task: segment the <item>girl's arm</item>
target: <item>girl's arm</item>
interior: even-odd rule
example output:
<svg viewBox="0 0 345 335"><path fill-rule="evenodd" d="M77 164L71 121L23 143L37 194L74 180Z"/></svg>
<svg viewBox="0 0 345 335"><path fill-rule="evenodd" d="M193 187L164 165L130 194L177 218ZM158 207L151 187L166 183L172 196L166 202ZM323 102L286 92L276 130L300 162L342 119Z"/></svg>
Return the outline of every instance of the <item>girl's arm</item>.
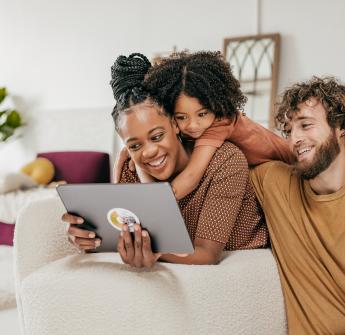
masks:
<svg viewBox="0 0 345 335"><path fill-rule="evenodd" d="M276 134L250 119L243 114L238 112L235 119L233 121L223 120L219 122L215 122L214 125L206 130L196 143L196 145L211 141L215 142L227 140L238 146L245 155L249 165L257 165L270 160L280 160L291 164L294 160L292 153L289 148L286 140Z"/></svg>
<svg viewBox="0 0 345 335"><path fill-rule="evenodd" d="M194 148L189 162L185 169L173 180L171 184L176 198L179 200L183 198L190 193L196 188L204 174L217 148L210 145L203 145Z"/></svg>
<svg viewBox="0 0 345 335"><path fill-rule="evenodd" d="M288 143L285 139L281 137L245 116L239 113L236 119L229 129L228 140L240 148L246 156L249 165L257 165L272 160L280 160L291 164L294 160L292 153L289 148Z"/></svg>

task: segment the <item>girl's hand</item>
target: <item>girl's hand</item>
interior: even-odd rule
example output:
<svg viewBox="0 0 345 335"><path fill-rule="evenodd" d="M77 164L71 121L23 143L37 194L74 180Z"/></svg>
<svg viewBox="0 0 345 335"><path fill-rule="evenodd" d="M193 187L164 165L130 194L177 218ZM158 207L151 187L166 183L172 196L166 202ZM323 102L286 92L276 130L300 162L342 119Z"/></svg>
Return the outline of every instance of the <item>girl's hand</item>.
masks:
<svg viewBox="0 0 345 335"><path fill-rule="evenodd" d="M141 168L136 165L135 164L135 169L137 174L139 178L141 183L147 183L154 182L155 180L152 176L143 171Z"/></svg>
<svg viewBox="0 0 345 335"><path fill-rule="evenodd" d="M114 166L113 171L113 182L115 183L119 183L120 181L121 176L124 164L129 157L129 155L128 151L126 147L123 147L117 156ZM131 160L129 162L129 168L131 171L135 171L135 165L131 158Z"/></svg>

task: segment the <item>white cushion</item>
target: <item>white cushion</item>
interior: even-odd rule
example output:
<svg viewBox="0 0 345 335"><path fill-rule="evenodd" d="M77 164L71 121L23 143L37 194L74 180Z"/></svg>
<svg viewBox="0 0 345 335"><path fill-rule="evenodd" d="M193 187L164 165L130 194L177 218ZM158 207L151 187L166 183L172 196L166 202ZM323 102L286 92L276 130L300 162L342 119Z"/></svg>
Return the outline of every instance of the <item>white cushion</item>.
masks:
<svg viewBox="0 0 345 335"><path fill-rule="evenodd" d="M1 175L0 176L0 194L4 194L5 193L22 189L27 189L32 187L37 186L37 184L32 178L27 175L23 173L17 172L19 173L8 173Z"/></svg>
<svg viewBox="0 0 345 335"><path fill-rule="evenodd" d="M20 292L26 334L54 335L73 334L93 335L98 334L201 334L240 334L273 335L286 334L286 325L282 294L275 262L269 249L263 250L238 251L224 254L228 256L217 266L193 266L159 263L151 271L133 269L121 262L117 253L78 255L72 255L50 263L35 271L22 280Z"/></svg>
<svg viewBox="0 0 345 335"><path fill-rule="evenodd" d="M13 248L9 246L0 246L0 310L13 307L16 305L14 284L13 261Z"/></svg>
<svg viewBox="0 0 345 335"><path fill-rule="evenodd" d="M4 194L0 194L0 221L7 223L15 223L20 210L33 201L40 199L59 197L58 196L55 188L46 188L42 186L26 190L21 190L14 192L9 192Z"/></svg>

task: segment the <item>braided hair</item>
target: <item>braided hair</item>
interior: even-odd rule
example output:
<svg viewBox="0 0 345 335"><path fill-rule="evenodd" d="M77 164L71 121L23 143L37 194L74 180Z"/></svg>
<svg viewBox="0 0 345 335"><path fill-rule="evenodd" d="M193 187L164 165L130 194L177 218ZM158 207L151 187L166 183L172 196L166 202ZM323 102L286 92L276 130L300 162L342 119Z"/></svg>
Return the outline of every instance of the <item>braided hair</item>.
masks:
<svg viewBox="0 0 345 335"><path fill-rule="evenodd" d="M220 52L200 52L189 54L185 52L172 54L170 57L163 59L161 63L150 68L145 78L145 85L156 98L159 104L163 106L165 110L170 116L174 116L174 111L177 98L183 93L191 97L197 98L202 105L210 111L214 113L217 118L232 118L236 115L237 111L243 110L243 107L247 100L241 91L239 81L233 76L229 64L224 61Z"/></svg>
<svg viewBox="0 0 345 335"><path fill-rule="evenodd" d="M143 84L144 78L151 66L151 64L147 57L139 53L132 53L127 57L122 55L118 57L111 68L111 79L110 83L116 103L112 113L116 129L118 130L118 120L121 113L124 112L129 111L132 106L144 102L146 99L151 98L149 92L144 88Z"/></svg>

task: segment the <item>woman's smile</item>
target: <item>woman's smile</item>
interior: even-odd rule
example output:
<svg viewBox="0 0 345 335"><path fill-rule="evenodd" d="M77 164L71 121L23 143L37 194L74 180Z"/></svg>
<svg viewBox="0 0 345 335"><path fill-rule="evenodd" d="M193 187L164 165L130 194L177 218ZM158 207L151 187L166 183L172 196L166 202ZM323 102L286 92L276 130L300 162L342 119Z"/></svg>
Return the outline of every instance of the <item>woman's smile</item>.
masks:
<svg viewBox="0 0 345 335"><path fill-rule="evenodd" d="M157 158L151 160L144 163L147 165L152 169L158 170L162 169L166 166L167 160L167 155L165 154L166 155L162 155Z"/></svg>

